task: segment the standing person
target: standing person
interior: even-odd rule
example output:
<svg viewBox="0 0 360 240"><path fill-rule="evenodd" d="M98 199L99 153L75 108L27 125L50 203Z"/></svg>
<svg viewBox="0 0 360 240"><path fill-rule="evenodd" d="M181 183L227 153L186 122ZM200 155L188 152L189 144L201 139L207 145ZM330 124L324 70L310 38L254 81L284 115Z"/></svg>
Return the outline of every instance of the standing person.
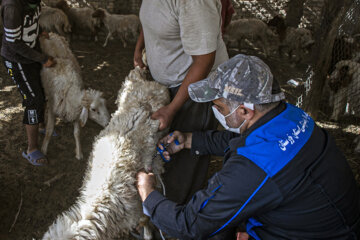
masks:
<svg viewBox="0 0 360 240"><path fill-rule="evenodd" d="M235 238L235 228L245 221L247 233L257 240L288 240L299 239L303 240L318 239L355 240L360 239L360 206L359 189L347 161L336 145L334 140L325 130L318 127L312 118L302 110L283 101L284 96L280 89L273 82L273 77L268 66L257 57L238 55L218 67L216 77L205 79L189 86L189 94L194 101L201 102L212 101L215 116L227 131L212 131L185 133L176 131L161 140L162 144L171 143L164 155L169 160L169 155L189 148L194 155L211 154L225 157L222 169L210 179L206 188L197 192L186 205L180 205L168 199L154 189L155 179L152 173L139 172L137 176L137 185L144 207L144 213L151 217L151 221L159 228L174 237L181 239L206 239L223 234L219 239L230 240ZM246 234L238 234L239 239L246 239ZM173 144L176 138L180 144Z"/></svg>
<svg viewBox="0 0 360 240"><path fill-rule="evenodd" d="M41 82L40 73L41 67L52 67L55 63L53 59L43 54L39 50L39 43L38 39L39 31L39 26L38 22L41 9L40 4L40 0L2 0L1 15L3 23L3 35L1 51L2 58L9 75L17 86L23 100L23 105L25 108L23 120L27 134L28 142L27 150L22 153L22 156L28 160L32 165L42 165L46 163L46 158L43 153L39 150L37 142L38 138L38 133L39 123L44 123L44 108L45 100L44 93Z"/></svg>
<svg viewBox="0 0 360 240"><path fill-rule="evenodd" d="M231 0L221 0L222 8L221 14L222 18L222 23L221 28L222 34L225 34L226 30L226 27L230 24L232 17L232 16L235 12L235 10L232 4Z"/></svg>
<svg viewBox="0 0 360 240"><path fill-rule="evenodd" d="M143 0L140 11L140 17L142 28L134 54L134 65L144 67L141 57L142 49L146 47L147 60L152 77L158 82L169 87L171 98L171 103L152 114L152 118L160 121L159 130L169 127L171 131L178 128L184 131L215 129L217 125L209 103L196 103L188 98L188 85L204 78L220 64L228 59L226 48L221 35L221 3L217 0L193 0L189 1L175 0ZM206 179L210 156L191 156L190 151L183 151L173 156L171 161L165 165L165 172L163 176L168 198L183 204L196 190L201 188Z"/></svg>

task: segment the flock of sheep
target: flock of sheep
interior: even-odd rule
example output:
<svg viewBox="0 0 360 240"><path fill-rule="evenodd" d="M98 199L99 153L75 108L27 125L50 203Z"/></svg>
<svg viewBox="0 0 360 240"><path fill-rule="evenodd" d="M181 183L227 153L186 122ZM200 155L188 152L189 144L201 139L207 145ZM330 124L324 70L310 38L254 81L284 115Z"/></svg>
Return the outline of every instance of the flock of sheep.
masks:
<svg viewBox="0 0 360 240"><path fill-rule="evenodd" d="M79 8L70 7L65 0L60 0L55 6L43 6L40 23L43 29L51 32L48 39L40 37L41 50L48 55L54 57L57 63L55 67L42 69L41 76L48 101L46 133L42 147L42 151L45 155L54 127L55 116L74 124L74 134L76 145L76 159L83 158L80 141L80 127L85 125L88 118L105 127L96 138L88 162L88 166L78 200L68 211L59 216L44 235L42 239L112 239L122 234L127 234L140 225L145 229L144 239L152 239L147 218L142 213L142 205L135 187L135 174L141 169L151 169L157 176L163 172L163 162L158 158L154 159L155 145L164 132L158 132L158 123L148 117L155 111L169 102L168 90L163 86L153 81L147 81L143 69L136 68L130 72L118 94L117 101L117 110L110 116L106 107L106 101L99 90L83 89L81 69L69 46L69 42L74 34L89 33L96 39L102 23L108 31L103 47L107 45L109 39L116 33L126 48L127 42L136 40L140 29L140 21L136 15L121 15L111 14L102 8L94 9L89 7ZM257 19L239 19L231 22L224 37L228 45L234 44L240 48L244 40L261 47L264 55L269 57L274 51L272 44L275 38L277 52L288 57L290 61L298 62L303 60L314 43L311 31L307 29L286 27L280 18L275 18L267 23ZM337 120L344 109L344 104L350 104L354 113L360 116L360 77L358 71L360 65L358 56L354 55L349 59L339 59L334 65L329 78L330 85L333 92L334 110L331 118ZM357 92L355 99L349 95L349 88ZM360 141L356 149L360 153Z"/></svg>

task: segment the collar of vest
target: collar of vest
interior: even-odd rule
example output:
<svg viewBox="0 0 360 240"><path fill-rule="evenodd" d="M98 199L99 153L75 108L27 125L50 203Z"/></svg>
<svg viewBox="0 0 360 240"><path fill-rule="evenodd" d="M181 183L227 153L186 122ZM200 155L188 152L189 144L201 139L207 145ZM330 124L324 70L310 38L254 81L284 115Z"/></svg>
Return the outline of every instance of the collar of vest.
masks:
<svg viewBox="0 0 360 240"><path fill-rule="evenodd" d="M295 157L310 138L312 134L315 124L312 118L302 110L290 104L286 104L286 109L279 114L249 133L244 140L244 144L238 147L236 151L238 155L241 155L252 161L263 170L271 177L275 175Z"/></svg>

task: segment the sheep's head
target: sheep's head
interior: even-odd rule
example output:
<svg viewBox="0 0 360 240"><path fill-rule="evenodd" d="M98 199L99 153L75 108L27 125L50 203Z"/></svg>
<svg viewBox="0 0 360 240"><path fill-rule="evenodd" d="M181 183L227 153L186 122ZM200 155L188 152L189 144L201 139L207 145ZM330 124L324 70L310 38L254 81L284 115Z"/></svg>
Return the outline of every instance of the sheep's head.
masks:
<svg viewBox="0 0 360 240"><path fill-rule="evenodd" d="M306 29L303 29L305 30L301 32L301 38L300 36L301 45L303 49L310 50L310 48L314 45L315 41L313 39L311 31L310 31Z"/></svg>
<svg viewBox="0 0 360 240"><path fill-rule="evenodd" d="M82 112L80 116L80 121L82 126L85 125L88 117L100 125L104 127L109 123L110 117L109 113L106 106L106 101L102 96L102 92L90 89L86 90L83 96L82 101L82 105L83 107Z"/></svg>
<svg viewBox="0 0 360 240"><path fill-rule="evenodd" d="M55 6L57 7L55 8L58 8L62 10L66 10L70 9L70 7L66 1L65 0L61 0L57 2Z"/></svg>
<svg viewBox="0 0 360 240"><path fill-rule="evenodd" d="M350 67L346 65L344 66L337 66L335 70L332 73L329 78L329 85L330 89L336 93L340 88L345 87L350 83L352 76L351 77L349 73L348 75L349 68Z"/></svg>

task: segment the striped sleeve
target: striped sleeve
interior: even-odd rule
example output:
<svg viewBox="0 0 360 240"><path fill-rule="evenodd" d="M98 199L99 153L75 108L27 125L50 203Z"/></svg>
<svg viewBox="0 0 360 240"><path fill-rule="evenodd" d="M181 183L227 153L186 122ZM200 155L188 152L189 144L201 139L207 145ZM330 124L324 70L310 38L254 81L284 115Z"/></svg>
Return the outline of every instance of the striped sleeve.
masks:
<svg viewBox="0 0 360 240"><path fill-rule="evenodd" d="M6 47L10 49L12 53L15 53L27 59L44 64L48 60L48 56L28 46L22 39L22 29L23 17L20 10L16 6L12 5L7 5L2 8L3 19L3 23L5 39Z"/></svg>
<svg viewBox="0 0 360 240"><path fill-rule="evenodd" d="M21 14L17 8L13 6L6 6L4 10L4 19L3 19L5 39L8 42L14 42L17 40L21 40L22 19Z"/></svg>

